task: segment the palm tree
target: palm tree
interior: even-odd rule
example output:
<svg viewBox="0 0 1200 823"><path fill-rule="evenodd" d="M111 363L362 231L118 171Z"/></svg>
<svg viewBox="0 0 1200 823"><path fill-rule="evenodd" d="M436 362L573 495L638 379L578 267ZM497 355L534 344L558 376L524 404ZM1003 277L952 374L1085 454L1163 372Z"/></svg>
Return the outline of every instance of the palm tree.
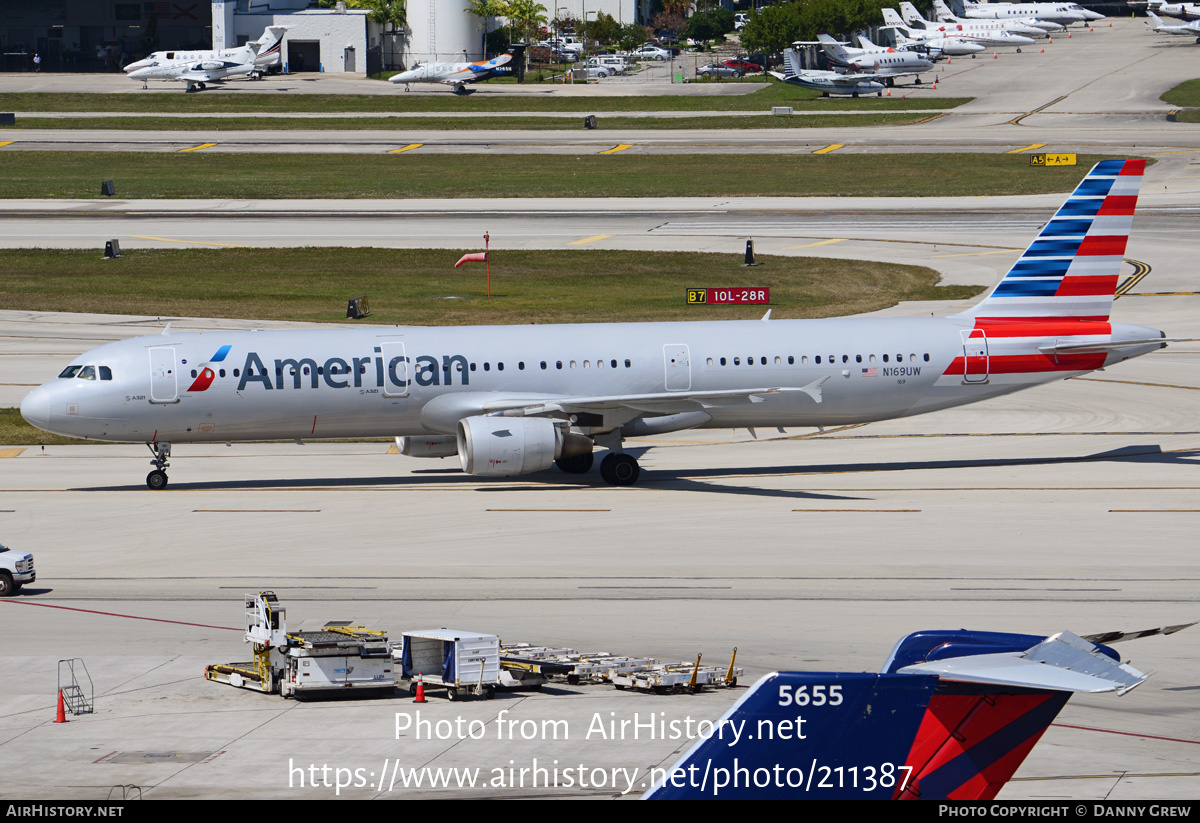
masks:
<svg viewBox="0 0 1200 823"><path fill-rule="evenodd" d="M506 5L500 0L466 0L469 4L465 11L480 18L483 29L483 46L481 52L484 58L487 59L487 49L488 19L505 14Z"/></svg>
<svg viewBox="0 0 1200 823"><path fill-rule="evenodd" d="M510 0L505 5L504 13L511 23L518 25L521 30L523 39L527 43L532 43L536 39L533 35L539 27L547 23L547 8L534 0Z"/></svg>

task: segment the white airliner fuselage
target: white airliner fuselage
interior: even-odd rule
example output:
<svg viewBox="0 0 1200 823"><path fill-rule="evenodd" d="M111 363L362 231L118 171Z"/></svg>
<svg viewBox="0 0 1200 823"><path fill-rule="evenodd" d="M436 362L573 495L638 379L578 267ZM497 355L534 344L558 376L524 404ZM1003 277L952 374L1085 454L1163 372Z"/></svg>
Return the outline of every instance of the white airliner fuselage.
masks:
<svg viewBox="0 0 1200 823"><path fill-rule="evenodd" d="M147 442L156 457L147 484L162 489L171 443L290 438L403 437L401 452L418 456L458 456L465 472L485 476L512 476L557 466L571 474L589 470L594 447L609 449L600 473L610 484L631 484L639 477L637 460L622 450L623 438L698 427L829 426L908 416L969 403L1094 370L1161 348L1167 341L1158 330L1109 322L1109 312L1145 161L1115 161L1099 163L999 284L974 309L946 318L850 318L706 322L465 327L389 327L318 330L164 334L119 341L91 350L25 398L20 411L31 424L48 431L86 439Z"/></svg>

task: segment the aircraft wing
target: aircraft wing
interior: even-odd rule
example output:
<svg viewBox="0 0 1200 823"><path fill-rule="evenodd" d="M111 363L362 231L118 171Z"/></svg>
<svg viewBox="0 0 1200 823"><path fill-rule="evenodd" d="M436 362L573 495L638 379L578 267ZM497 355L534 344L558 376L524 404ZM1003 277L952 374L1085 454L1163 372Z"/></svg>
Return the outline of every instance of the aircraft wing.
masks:
<svg viewBox="0 0 1200 823"><path fill-rule="evenodd" d="M1169 635L1190 627L1196 625L1196 621L1191 623L1179 624L1144 630L1128 631L1114 631L1083 635L1083 639L1091 643L1100 644L1107 644L1159 635Z"/></svg>
<svg viewBox="0 0 1200 823"><path fill-rule="evenodd" d="M482 410L486 413L501 413L507 416L562 416L580 413L599 413L624 409L641 413L668 414L727 405L731 403L764 403L764 396L799 392L807 394L817 403L822 403L821 387L830 378L826 376L803 387L794 388L774 387L718 391L670 392L643 394L565 397L548 399L524 400L517 398L490 401L483 404Z"/></svg>

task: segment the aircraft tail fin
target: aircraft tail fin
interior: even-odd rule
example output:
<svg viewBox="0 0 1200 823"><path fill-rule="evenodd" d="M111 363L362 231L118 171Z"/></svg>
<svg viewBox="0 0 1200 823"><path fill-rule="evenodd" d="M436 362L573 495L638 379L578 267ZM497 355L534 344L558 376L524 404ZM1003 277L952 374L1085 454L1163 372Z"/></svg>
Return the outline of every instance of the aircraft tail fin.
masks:
<svg viewBox="0 0 1200 823"><path fill-rule="evenodd" d="M903 20L910 25L919 25L924 28L927 27L927 22L922 16L912 3L906 1L900 3L900 9Z"/></svg>
<svg viewBox="0 0 1200 823"><path fill-rule="evenodd" d="M1154 11L1147 9L1146 14L1154 23L1150 26L1155 30L1163 28L1163 20L1155 14Z"/></svg>
<svg viewBox="0 0 1200 823"><path fill-rule="evenodd" d="M907 28L905 21L893 8L884 8L882 11L885 26L893 27L898 29Z"/></svg>
<svg viewBox="0 0 1200 823"><path fill-rule="evenodd" d="M934 15L937 20L946 21L954 21L956 18L952 11L943 0L933 0Z"/></svg>
<svg viewBox="0 0 1200 823"><path fill-rule="evenodd" d="M1121 662L1115 651L1064 632L1048 637L959 630L915 633L900 641L880 674L775 672L761 679L670 769L659 774L644 799L751 798L992 799L1019 766L1074 691L1125 693L1147 677Z"/></svg>
<svg viewBox="0 0 1200 823"><path fill-rule="evenodd" d="M248 44L255 52L255 62L259 65L264 65L266 61L277 62L280 58L283 38L289 27L281 26L267 26L259 39Z"/></svg>
<svg viewBox="0 0 1200 823"><path fill-rule="evenodd" d="M1145 159L1102 161L1092 168L1004 277L981 302L961 315L982 319L1016 320L1049 318L1108 321L1145 167Z"/></svg>
<svg viewBox="0 0 1200 823"><path fill-rule="evenodd" d="M784 49L784 60L786 72L786 76L795 77L799 75L801 71L800 61L795 50L791 48Z"/></svg>

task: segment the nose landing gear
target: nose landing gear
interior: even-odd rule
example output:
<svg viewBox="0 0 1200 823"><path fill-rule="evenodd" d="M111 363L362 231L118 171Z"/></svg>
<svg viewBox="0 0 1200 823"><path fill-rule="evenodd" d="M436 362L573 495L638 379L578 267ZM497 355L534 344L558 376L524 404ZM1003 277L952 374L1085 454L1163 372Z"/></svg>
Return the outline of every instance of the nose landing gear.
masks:
<svg viewBox="0 0 1200 823"><path fill-rule="evenodd" d="M164 469L168 467L171 450L171 444L167 442L154 442L146 444L154 456L151 462L156 468L147 475L146 480L149 489L158 490L165 488L168 482L168 478Z"/></svg>

